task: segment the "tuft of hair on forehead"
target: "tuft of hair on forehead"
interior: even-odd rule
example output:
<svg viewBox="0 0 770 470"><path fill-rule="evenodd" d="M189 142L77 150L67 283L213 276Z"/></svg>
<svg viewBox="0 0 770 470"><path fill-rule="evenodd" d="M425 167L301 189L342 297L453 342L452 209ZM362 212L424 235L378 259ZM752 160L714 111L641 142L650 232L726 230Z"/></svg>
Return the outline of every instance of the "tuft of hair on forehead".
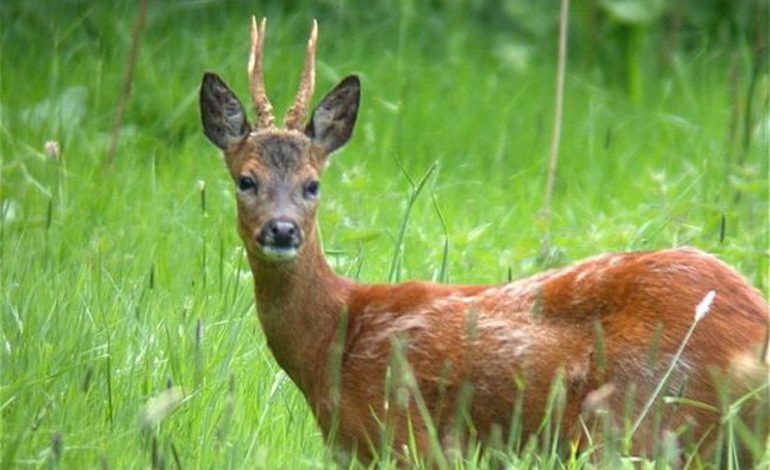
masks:
<svg viewBox="0 0 770 470"><path fill-rule="evenodd" d="M293 139L289 139L276 136L270 137L260 142L260 153L264 162L274 168L289 171L300 166L303 162L305 152L300 143Z"/></svg>
<svg viewBox="0 0 770 470"><path fill-rule="evenodd" d="M315 166L311 156L312 144L309 138L300 132L277 129L266 132L254 132L249 140L249 150L246 155L257 155L260 161L268 170L276 172L281 175L286 175L297 171L305 165L311 164Z"/></svg>

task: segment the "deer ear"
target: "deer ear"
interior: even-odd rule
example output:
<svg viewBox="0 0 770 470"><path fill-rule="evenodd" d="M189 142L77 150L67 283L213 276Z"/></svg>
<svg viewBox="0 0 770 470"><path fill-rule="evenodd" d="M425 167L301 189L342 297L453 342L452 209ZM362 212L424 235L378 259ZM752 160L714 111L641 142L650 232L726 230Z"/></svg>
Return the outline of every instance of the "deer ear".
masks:
<svg viewBox="0 0 770 470"><path fill-rule="evenodd" d="M352 75L343 79L332 91L327 94L313 112L310 122L306 126L305 132L313 142L324 148L327 154L331 153L342 146L348 141L352 134L356 119L360 100L360 83L357 76Z"/></svg>
<svg viewBox="0 0 770 470"><path fill-rule="evenodd" d="M227 150L233 145L240 142L248 136L250 129L244 110L239 100L221 78L216 74L206 72L203 77L200 92L200 106L201 116L204 132L211 142L223 150Z"/></svg>

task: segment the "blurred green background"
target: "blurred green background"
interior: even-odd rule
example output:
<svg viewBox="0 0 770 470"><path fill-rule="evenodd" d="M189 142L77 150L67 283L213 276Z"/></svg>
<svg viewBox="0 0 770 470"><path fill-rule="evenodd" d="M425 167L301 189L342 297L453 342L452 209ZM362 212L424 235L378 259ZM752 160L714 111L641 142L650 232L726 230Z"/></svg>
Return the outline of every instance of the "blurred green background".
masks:
<svg viewBox="0 0 770 470"><path fill-rule="evenodd" d="M217 151L202 135L196 97L203 70L218 71L247 105L246 63L250 14L269 17L265 60L267 91L280 117L294 96L311 19L320 22L316 100L349 72L362 76L363 103L353 140L333 161L325 176L320 224L327 255L337 272L368 282L415 278L464 282L501 282L602 252L690 245L710 251L737 268L766 295L768 287L768 147L770 140L767 1L755 0L585 0L571 4L562 142L551 224L538 215L543 204L554 101L559 2L528 0L413 1L149 1L113 167L104 166L121 93L139 2L39 1L4 0L0 4L0 439L3 466L125 467L306 467L330 465L319 434L299 393L274 364L255 319L249 275L235 230L232 188ZM179 409L142 427L147 407L164 409L163 399ZM410 205L411 183L427 174L427 184ZM173 384L185 398L162 392ZM45 151L48 141L56 141L59 151Z"/></svg>

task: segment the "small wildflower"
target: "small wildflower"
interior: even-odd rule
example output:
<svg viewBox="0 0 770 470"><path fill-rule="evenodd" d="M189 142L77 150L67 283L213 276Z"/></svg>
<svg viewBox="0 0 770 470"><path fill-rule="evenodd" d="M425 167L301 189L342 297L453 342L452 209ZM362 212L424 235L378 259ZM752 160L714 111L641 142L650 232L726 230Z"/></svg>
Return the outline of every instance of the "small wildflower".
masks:
<svg viewBox="0 0 770 470"><path fill-rule="evenodd" d="M170 387L157 395L149 399L142 411L140 417L140 424L142 428L149 429L163 421L166 417L180 405L184 398L184 393L180 387Z"/></svg>
<svg viewBox="0 0 770 470"><path fill-rule="evenodd" d="M60 146L58 142L54 140L47 140L44 145L45 151L49 158L58 163L60 160Z"/></svg>

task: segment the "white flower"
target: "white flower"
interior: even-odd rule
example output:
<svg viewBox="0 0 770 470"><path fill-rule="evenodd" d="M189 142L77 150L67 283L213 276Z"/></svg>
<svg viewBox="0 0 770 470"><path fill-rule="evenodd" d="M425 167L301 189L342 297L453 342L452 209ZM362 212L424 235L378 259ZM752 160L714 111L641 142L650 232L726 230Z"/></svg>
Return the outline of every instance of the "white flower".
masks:
<svg viewBox="0 0 770 470"><path fill-rule="evenodd" d="M46 154L54 161L58 162L60 158L60 147L58 142L54 140L49 140L45 142L44 146Z"/></svg>

